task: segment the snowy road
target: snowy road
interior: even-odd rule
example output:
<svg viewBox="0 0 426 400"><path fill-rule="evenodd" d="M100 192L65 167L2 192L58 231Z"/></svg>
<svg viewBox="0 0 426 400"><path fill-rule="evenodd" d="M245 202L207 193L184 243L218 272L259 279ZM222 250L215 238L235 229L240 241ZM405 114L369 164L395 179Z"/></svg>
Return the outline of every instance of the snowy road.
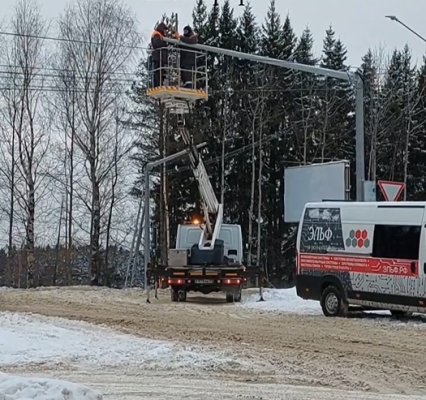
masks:
<svg viewBox="0 0 426 400"><path fill-rule="evenodd" d="M220 298L190 298L188 303L170 304L165 292L153 305L147 305L140 292L82 288L44 289L30 291L0 290L0 356L0 370L17 376L47 377L64 380L87 386L104 394L105 399L223 399L360 399L364 400L393 399L426 400L426 371L423 354L426 322L420 318L404 324L379 315L373 318L329 319L323 317L318 303L298 299L293 290L270 290L265 292L266 302L257 302L257 294L249 291L241 305L228 305ZM82 397L81 387L55 386L77 394L67 400L97 400L96 393L88 392ZM0 400L2 387L17 381L0 374ZM53 390L50 384L38 382L38 390ZM21 399L16 394L8 400ZM27 313L36 312L46 316Z"/></svg>

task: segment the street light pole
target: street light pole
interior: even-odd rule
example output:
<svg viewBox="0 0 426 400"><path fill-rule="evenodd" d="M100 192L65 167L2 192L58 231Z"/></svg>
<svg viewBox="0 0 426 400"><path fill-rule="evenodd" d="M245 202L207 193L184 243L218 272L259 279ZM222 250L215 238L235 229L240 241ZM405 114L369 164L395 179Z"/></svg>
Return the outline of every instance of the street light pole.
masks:
<svg viewBox="0 0 426 400"><path fill-rule="evenodd" d="M384 16L387 18L402 25L403 26L408 30L425 42L426 42L426 38L421 35L415 31L407 25L400 20L395 16L387 15L389 16Z"/></svg>

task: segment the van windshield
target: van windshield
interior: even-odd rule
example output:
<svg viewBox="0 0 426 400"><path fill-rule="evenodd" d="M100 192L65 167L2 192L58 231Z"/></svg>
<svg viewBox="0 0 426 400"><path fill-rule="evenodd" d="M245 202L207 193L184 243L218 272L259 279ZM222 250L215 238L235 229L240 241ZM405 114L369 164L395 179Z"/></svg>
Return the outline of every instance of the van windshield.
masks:
<svg viewBox="0 0 426 400"><path fill-rule="evenodd" d="M186 242L189 244L198 244L202 230L200 229L189 229L187 232Z"/></svg>
<svg viewBox="0 0 426 400"><path fill-rule="evenodd" d="M232 241L231 237L231 233L229 229L225 229L227 230L222 230L219 235L219 239L223 240L225 246L229 246L230 245Z"/></svg>

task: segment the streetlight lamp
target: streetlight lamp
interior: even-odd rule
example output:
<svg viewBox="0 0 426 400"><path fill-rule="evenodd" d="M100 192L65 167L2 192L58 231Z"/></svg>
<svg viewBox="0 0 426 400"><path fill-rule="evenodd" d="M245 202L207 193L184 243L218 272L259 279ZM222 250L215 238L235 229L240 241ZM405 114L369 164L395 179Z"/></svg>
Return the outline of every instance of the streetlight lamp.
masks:
<svg viewBox="0 0 426 400"><path fill-rule="evenodd" d="M397 16L387 15L389 16L385 16L385 17L402 25L403 26L418 37L425 42L426 42L426 38L425 38L415 31L408 26L396 17Z"/></svg>

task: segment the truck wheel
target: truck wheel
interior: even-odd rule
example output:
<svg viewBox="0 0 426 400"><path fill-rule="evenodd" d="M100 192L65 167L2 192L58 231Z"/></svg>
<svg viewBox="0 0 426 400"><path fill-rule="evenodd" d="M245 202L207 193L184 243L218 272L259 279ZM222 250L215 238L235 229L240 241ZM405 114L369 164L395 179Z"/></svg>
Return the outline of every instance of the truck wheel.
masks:
<svg viewBox="0 0 426 400"><path fill-rule="evenodd" d="M242 295L241 290L239 292L233 293L226 293L226 302L231 303L236 302L240 302L241 300Z"/></svg>
<svg viewBox="0 0 426 400"><path fill-rule="evenodd" d="M181 289L177 291L178 301L181 302L186 302L187 297L187 293L185 289Z"/></svg>
<svg viewBox="0 0 426 400"><path fill-rule="evenodd" d="M241 288L235 295L234 293L234 302L241 302L242 294Z"/></svg>
<svg viewBox="0 0 426 400"><path fill-rule="evenodd" d="M233 303L234 301L234 295L231 293L226 293L226 302L229 303Z"/></svg>
<svg viewBox="0 0 426 400"><path fill-rule="evenodd" d="M178 300L178 290L174 289L176 288L172 288L170 289L171 295L171 301L173 302L177 302Z"/></svg>
<svg viewBox="0 0 426 400"><path fill-rule="evenodd" d="M339 289L332 285L325 287L322 293L320 302L324 315L328 317L346 316L348 311L348 305L342 295Z"/></svg>
<svg viewBox="0 0 426 400"><path fill-rule="evenodd" d="M390 310L392 317L396 318L397 319L410 318L413 314L414 313L409 311L395 310Z"/></svg>

